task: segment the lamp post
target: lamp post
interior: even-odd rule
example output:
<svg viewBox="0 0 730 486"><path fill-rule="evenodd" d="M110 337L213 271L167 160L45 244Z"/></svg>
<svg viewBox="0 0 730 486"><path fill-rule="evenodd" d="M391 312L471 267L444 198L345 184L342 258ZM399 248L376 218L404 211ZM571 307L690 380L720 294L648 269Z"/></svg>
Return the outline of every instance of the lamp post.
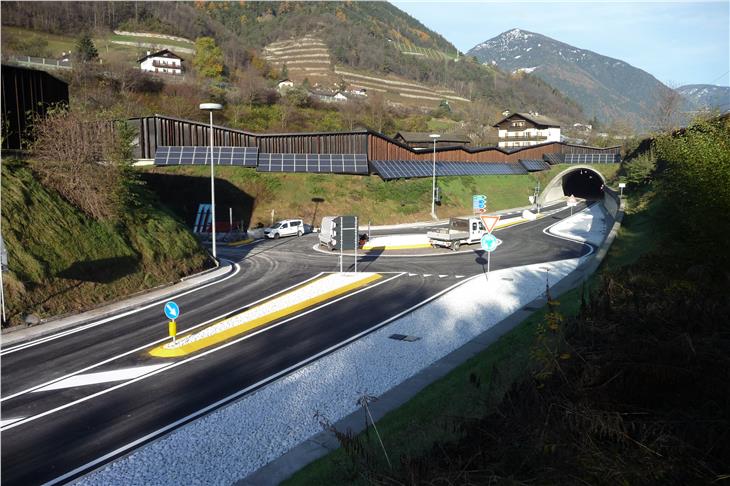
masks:
<svg viewBox="0 0 730 486"><path fill-rule="evenodd" d="M201 103L199 106L200 109L209 111L210 117L210 154L211 176L211 221L212 243L212 252L214 259L217 259L216 245L215 216L215 201L214 178L214 163L213 156L214 152L213 147L214 147L213 126L213 111L217 111L223 109L222 105L217 103Z"/></svg>
<svg viewBox="0 0 730 486"><path fill-rule="evenodd" d="M437 215L435 213L435 195L436 163L436 143L440 135L438 134L430 134L429 137L433 139L433 160L432 183L432 202L431 215L433 219L437 219Z"/></svg>

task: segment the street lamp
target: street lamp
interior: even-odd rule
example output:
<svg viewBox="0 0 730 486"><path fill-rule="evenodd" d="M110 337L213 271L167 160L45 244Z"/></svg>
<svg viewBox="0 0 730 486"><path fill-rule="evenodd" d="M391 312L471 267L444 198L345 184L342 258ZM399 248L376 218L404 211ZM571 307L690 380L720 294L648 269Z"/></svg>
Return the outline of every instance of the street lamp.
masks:
<svg viewBox="0 0 730 486"><path fill-rule="evenodd" d="M215 216L215 202L214 179L214 164L213 155L214 151L213 149L214 145L213 128L213 111L217 111L223 108L221 104L215 103L201 103L199 106L200 109L209 111L210 117L210 154L211 176L211 214L212 248L212 252L214 259L217 259L216 245Z"/></svg>
<svg viewBox="0 0 730 486"><path fill-rule="evenodd" d="M436 171L436 147L437 139L440 138L440 134L430 134L429 137L433 139L433 160L432 183L432 202L431 215L433 219L437 219L437 215L435 213L435 191L436 185L435 187Z"/></svg>

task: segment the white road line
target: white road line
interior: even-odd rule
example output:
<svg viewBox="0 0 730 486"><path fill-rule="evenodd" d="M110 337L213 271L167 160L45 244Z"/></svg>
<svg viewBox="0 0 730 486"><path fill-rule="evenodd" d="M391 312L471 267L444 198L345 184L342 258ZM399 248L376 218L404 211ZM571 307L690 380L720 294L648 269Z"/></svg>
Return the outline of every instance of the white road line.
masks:
<svg viewBox="0 0 730 486"><path fill-rule="evenodd" d="M4 419L0 420L0 428L4 428L6 426L10 424L24 419L26 417L14 417L16 418Z"/></svg>
<svg viewBox="0 0 730 486"><path fill-rule="evenodd" d="M340 342L325 350L264 379L187 416L123 446L46 483L49 486L65 482L69 479L95 467L114 457L122 454L150 440L160 436L172 430L185 423L200 417L215 409L240 397L299 368L376 330L426 304L474 278L480 278L479 274L457 283L390 318L383 321L358 334ZM375 285L379 285L398 277L397 276ZM365 290L373 287L367 287L357 292Z"/></svg>
<svg viewBox="0 0 730 486"><path fill-rule="evenodd" d="M198 291L213 285L219 284L233 277L239 272L241 268L239 264L226 260L233 265L235 269L233 273L221 279L190 290L188 291L173 295L144 306L119 314L112 316L87 324L76 327L34 340L4 349L0 350L0 356L4 356L27 348L32 347L79 332L107 323L126 316L134 314L169 301Z"/></svg>
<svg viewBox="0 0 730 486"><path fill-rule="evenodd" d="M70 388L119 381L124 381L134 379L169 365L165 362L164 364L150 365L138 367L128 368L92 373L76 375L43 387L35 389L33 393Z"/></svg>
<svg viewBox="0 0 730 486"><path fill-rule="evenodd" d="M552 227L564 222L571 217L567 217L543 229L543 233L551 237L582 244L583 245L588 246L590 251L585 255L580 258L584 258L590 256L595 250L594 245L585 241L566 237L554 234L549 231ZM588 210L593 205L588 205L587 207L572 216L576 216Z"/></svg>
<svg viewBox="0 0 730 486"><path fill-rule="evenodd" d="M7 396L1 397L0 402L6 401L24 394L35 391L35 390L90 370L124 357L149 348L169 340L169 337L165 337L158 340L143 345L129 351L107 359L71 373ZM275 293L221 315L212 318L208 320L184 330L180 330L180 334L188 332L216 321L224 318L232 313L238 312L287 292L296 287L307 283L319 277L323 273L319 273L314 276Z"/></svg>
<svg viewBox="0 0 730 486"><path fill-rule="evenodd" d="M132 384L158 374L162 372L201 358L210 354L221 350L274 328L306 315L317 311L323 308L360 293L391 281L403 275L399 274L387 279L341 297L309 310L296 315L270 326L264 328L241 337L235 340L228 342L209 350L180 361L173 362L166 366L142 376L68 403L47 411L16 421L0 430L5 431L30 422L92 399Z"/></svg>

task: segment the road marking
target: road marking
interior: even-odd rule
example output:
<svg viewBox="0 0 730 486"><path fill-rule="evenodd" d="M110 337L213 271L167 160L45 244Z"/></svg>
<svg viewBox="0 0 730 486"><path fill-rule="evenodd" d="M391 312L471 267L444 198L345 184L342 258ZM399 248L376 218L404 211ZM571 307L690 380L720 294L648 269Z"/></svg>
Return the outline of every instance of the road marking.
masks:
<svg viewBox="0 0 730 486"><path fill-rule="evenodd" d="M264 379L224 398L210 405L127 444L98 458L46 483L49 486L65 482L69 479L93 468L142 444L173 430L181 425L203 416L212 411L243 396L252 391L316 360L323 356L352 342L382 327L424 305L472 279L481 277L481 275L475 275L466 280L457 283L390 318L383 321L306 359L299 362ZM187 361L191 361L252 336L248 335L238 340L189 358L181 362L170 365L171 368ZM358 293L382 284L399 277L396 276L355 292ZM354 294L349 294L337 300L341 300Z"/></svg>
<svg viewBox="0 0 730 486"><path fill-rule="evenodd" d="M433 275L434 274L423 274L423 277L429 277Z"/></svg>
<svg viewBox="0 0 730 486"><path fill-rule="evenodd" d="M463 275L455 275L455 278L458 279L462 278L465 276Z"/></svg>
<svg viewBox="0 0 730 486"><path fill-rule="evenodd" d="M4 419L0 420L0 428L3 428L15 422L25 419L25 417L14 417L16 418Z"/></svg>
<svg viewBox="0 0 730 486"><path fill-rule="evenodd" d="M239 338L182 360L171 363L165 367L128 381L79 399L75 401L67 403L56 408L31 416L18 420L1 430L6 430L11 429L84 402L148 378L168 370L188 363L233 345L296 319L317 311L321 309L358 294L389 282L403 275L402 273L394 276L331 301L281 321L272 325L245 335ZM320 356L325 353L320 353L314 356ZM281 376L278 374L271 376Z"/></svg>
<svg viewBox="0 0 730 486"><path fill-rule="evenodd" d="M198 332L181 338L176 343L166 343L151 350L149 354L156 357L180 357L223 342L233 337L262 326L276 320L366 285L382 278L379 274L358 273L360 274L332 274L319 280L297 289L285 296L264 303L258 306L224 320ZM294 293L305 294L313 285L325 284L327 280L357 280L287 306L287 300L291 299ZM268 307L271 311L261 315ZM196 339L200 334L204 337ZM237 324L236 321L244 321Z"/></svg>
<svg viewBox="0 0 730 486"><path fill-rule="evenodd" d="M239 264L226 260L232 264L235 270L229 275L219 280L214 281L195 288L188 291L173 295L138 308L83 325L43 337L11 347L1 350L0 355L1 356L39 345L62 337L89 329L126 316L131 315L156 306L160 304L198 291L213 285L221 283L235 276L241 269Z"/></svg>
<svg viewBox="0 0 730 486"><path fill-rule="evenodd" d="M409 273L408 274L409 277L417 276L419 274Z"/></svg>
<svg viewBox="0 0 730 486"><path fill-rule="evenodd" d="M444 278L449 276L447 275L439 274L438 277L440 278Z"/></svg>
<svg viewBox="0 0 730 486"><path fill-rule="evenodd" d="M38 388L44 387L56 382L98 367L137 352L146 350L155 345L168 341L170 337L165 337L158 340L147 343L139 347L76 371L41 384L35 386L8 396L0 397L0 402L2 402L33 391ZM236 312L244 310L296 288L320 277L323 273L319 273L314 276L304 280L303 281L255 301L247 304L225 314L217 316L201 323L195 325L181 332L183 333L192 331L200 327L204 326L221 319L232 312Z"/></svg>
<svg viewBox="0 0 730 486"><path fill-rule="evenodd" d="M152 365L92 373L75 375L55 382L49 385L33 390L34 393L76 387L119 381L124 381L133 379L139 377L167 366L166 362L165 364Z"/></svg>

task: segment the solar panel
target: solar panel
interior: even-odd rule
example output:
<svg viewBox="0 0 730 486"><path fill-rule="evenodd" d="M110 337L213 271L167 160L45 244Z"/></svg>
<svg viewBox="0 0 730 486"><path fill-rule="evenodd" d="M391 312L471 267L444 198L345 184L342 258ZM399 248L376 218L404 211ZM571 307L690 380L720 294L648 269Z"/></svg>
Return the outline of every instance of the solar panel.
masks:
<svg viewBox="0 0 730 486"><path fill-rule="evenodd" d="M519 164L507 163L463 162L436 161L436 175L441 177L446 176L485 175L503 175L526 174L527 170ZM433 172L433 162L425 161L370 161L383 180L403 178L431 177Z"/></svg>
<svg viewBox="0 0 730 486"><path fill-rule="evenodd" d="M620 163L620 154L608 153L595 153L593 154L565 154L565 163L570 164L588 164L611 163Z"/></svg>
<svg viewBox="0 0 730 486"><path fill-rule="evenodd" d="M520 159L519 162L524 168L531 172L537 171L550 170L550 164L544 161L539 159L535 160L530 159L524 160Z"/></svg>
<svg viewBox="0 0 730 486"><path fill-rule="evenodd" d="M210 156L210 147L206 146L159 146L155 154L154 165L208 165ZM241 147L215 146L213 149L213 159L217 165L227 165L249 167L256 167L257 163L258 147Z"/></svg>
<svg viewBox="0 0 730 486"><path fill-rule="evenodd" d="M369 174L366 154L299 154L277 153L260 153L258 162L257 171L266 172L291 172L324 173L363 174Z"/></svg>
<svg viewBox="0 0 730 486"><path fill-rule="evenodd" d="M543 159L551 165L562 164L565 162L564 155L565 154L559 153L548 153L543 155Z"/></svg>

